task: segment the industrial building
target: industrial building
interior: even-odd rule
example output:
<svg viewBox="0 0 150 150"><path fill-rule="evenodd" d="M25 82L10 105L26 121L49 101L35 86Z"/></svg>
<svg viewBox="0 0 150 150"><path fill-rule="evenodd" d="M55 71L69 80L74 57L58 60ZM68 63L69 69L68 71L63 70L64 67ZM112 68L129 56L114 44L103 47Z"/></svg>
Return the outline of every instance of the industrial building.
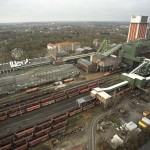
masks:
<svg viewBox="0 0 150 150"><path fill-rule="evenodd" d="M127 42L130 42L136 39L142 39L146 38L147 34L148 20L148 16L131 16L131 21L130 23L128 37Z"/></svg>
<svg viewBox="0 0 150 150"><path fill-rule="evenodd" d="M51 43L47 44L47 49L50 50L65 51L70 52L74 52L76 49L81 47L81 46L80 42L62 42L64 43L59 43L53 44Z"/></svg>
<svg viewBox="0 0 150 150"><path fill-rule="evenodd" d="M79 59L78 61L77 59L77 64L75 65L79 66L77 67L87 72L95 72L96 70L96 65L97 67L96 63L93 63L85 59Z"/></svg>
<svg viewBox="0 0 150 150"><path fill-rule="evenodd" d="M121 52L122 62L126 64L130 67L133 68L137 66L143 59L144 58L150 58L150 39L139 39L141 40L136 40L132 42L128 43L125 43L123 44Z"/></svg>
<svg viewBox="0 0 150 150"><path fill-rule="evenodd" d="M118 68L120 68L121 63L122 59L119 55L119 57L115 55L112 55L108 57L101 55L93 55L91 59L92 63L98 64L97 65L97 70L99 70L101 72L105 72L114 70Z"/></svg>
<svg viewBox="0 0 150 150"><path fill-rule="evenodd" d="M22 69L29 68L35 66L33 67L44 65L53 63L52 62L52 61L50 57L38 57L40 58L28 59L20 61L11 61L7 63L0 64L0 74L7 73L20 69Z"/></svg>
<svg viewBox="0 0 150 150"><path fill-rule="evenodd" d="M38 86L38 85L46 83L51 82L59 81L66 78L69 78L77 76L81 73L79 71L74 65L70 64L64 64L66 65L62 65L53 67L50 66L46 68L40 69L38 68L32 71L26 72L28 73L12 76L0 78L0 95L18 91L22 89L25 89L31 87Z"/></svg>

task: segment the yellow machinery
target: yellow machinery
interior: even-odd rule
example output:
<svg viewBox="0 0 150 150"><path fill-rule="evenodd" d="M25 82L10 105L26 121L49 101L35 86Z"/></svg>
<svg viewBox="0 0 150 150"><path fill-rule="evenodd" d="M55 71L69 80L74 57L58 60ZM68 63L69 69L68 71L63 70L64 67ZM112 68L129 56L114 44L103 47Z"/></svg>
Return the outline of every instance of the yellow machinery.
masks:
<svg viewBox="0 0 150 150"><path fill-rule="evenodd" d="M149 115L150 115L150 111L144 111L143 114L145 117Z"/></svg>
<svg viewBox="0 0 150 150"><path fill-rule="evenodd" d="M146 128L147 128L147 126L143 121L139 121L138 123L141 127Z"/></svg>

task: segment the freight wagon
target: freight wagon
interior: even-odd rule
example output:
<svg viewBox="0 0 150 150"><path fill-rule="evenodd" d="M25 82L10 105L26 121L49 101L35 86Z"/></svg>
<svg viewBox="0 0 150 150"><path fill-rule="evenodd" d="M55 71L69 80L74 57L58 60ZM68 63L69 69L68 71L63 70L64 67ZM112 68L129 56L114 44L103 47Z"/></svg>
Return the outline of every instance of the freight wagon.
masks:
<svg viewBox="0 0 150 150"><path fill-rule="evenodd" d="M8 111L2 112L0 115L0 119L1 121L5 120L9 117L14 117L19 115L23 115L21 114L32 111L51 104L59 102L78 95L84 93L88 92L97 85L103 84L105 81L105 79L101 79L99 80L93 81L89 83L83 84L70 89L65 90L65 91L54 93L48 96L43 96L43 98L39 99L35 102L30 102L26 104L19 106ZM25 101L25 99L22 100Z"/></svg>
<svg viewBox="0 0 150 150"><path fill-rule="evenodd" d="M75 80L73 79L75 78L68 78L70 79L66 79L62 82L67 83Z"/></svg>
<svg viewBox="0 0 150 150"><path fill-rule="evenodd" d="M39 90L39 87L34 87L36 88L32 88L25 91L27 93L31 93Z"/></svg>
<svg viewBox="0 0 150 150"><path fill-rule="evenodd" d="M3 137L3 145L1 142L1 146L0 150L5 150L8 146L8 148L10 147L17 150L25 149L31 146L33 146L41 142L46 140L50 137L56 136L57 135L65 131L66 126L67 122L67 118L77 114L79 113L95 106L95 103L92 98L90 103L90 101L88 101L83 107L77 108L67 113L62 114L53 118L49 118L43 122L40 122L36 124L37 125L25 129L21 131L19 131L13 135L11 135L4 139Z"/></svg>

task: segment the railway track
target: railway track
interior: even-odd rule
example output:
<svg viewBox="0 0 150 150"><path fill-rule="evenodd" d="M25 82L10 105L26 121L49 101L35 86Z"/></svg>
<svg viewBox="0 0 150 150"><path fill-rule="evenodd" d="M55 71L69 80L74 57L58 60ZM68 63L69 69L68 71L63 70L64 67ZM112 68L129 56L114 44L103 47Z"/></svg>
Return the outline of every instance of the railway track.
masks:
<svg viewBox="0 0 150 150"><path fill-rule="evenodd" d="M102 84L106 81L106 79L110 78L111 76L107 77L105 77L98 79L86 82L85 84L76 85L75 87L66 89L58 92L50 93L46 94L43 96L36 97L32 97L31 99L26 100L22 100L18 101L14 104L10 106L7 106L7 105L3 108L1 108L0 113L0 120L2 121L12 117L18 116L36 109L38 109L42 107L56 103L60 101L65 100L68 98L76 96L81 94L84 93L88 92L93 88Z"/></svg>
<svg viewBox="0 0 150 150"><path fill-rule="evenodd" d="M22 94L20 95L19 96L16 92L17 95L7 96L4 97L6 98L1 98L0 101L0 108L8 107L15 104L19 104L22 100L28 102L26 101L31 101L35 99L40 96L41 97L45 95L48 95L56 91L52 88L54 87L52 86L48 84L48 86L46 83L46 87L44 86L45 87L41 87L43 88L39 90L34 92L35 93L25 93L25 91L20 93ZM84 81L81 82L76 84L77 85L68 85L68 88L67 89L71 88L72 86L77 87L77 86L86 84L96 81L101 80L106 78L109 79L114 77L114 75L111 75L107 77L103 77L96 79L92 80Z"/></svg>
<svg viewBox="0 0 150 150"><path fill-rule="evenodd" d="M37 109L33 111L28 111L31 113L25 113L19 114L19 115L12 118L9 118L7 113L7 120L4 120L0 122L0 146L4 148L0 148L0 150L5 150L5 146L11 148L14 146L19 148L15 150L23 150L22 146L26 147L32 146L29 139L28 141L26 138L27 143L25 145L23 144L20 148L20 145L14 144L14 140L18 141L15 136L22 130L26 133L27 128L33 127L35 129L32 131L31 142L32 140L36 143L34 140L40 141L40 138L46 139L55 135L53 132L59 133L58 131L62 129L63 130L64 130L64 126L60 126L55 132L54 126L55 123L58 127L60 122L60 125L62 121L62 124L64 120L58 119L57 125L55 121L51 126L52 126L52 130L48 129L40 128L42 134L39 134L39 138L38 136L35 135L36 131L37 125L40 121L42 125L47 119L48 118L52 118L54 121L54 118L58 116L60 115L64 113L67 113L67 117L72 116L95 106L97 102L93 102L92 98L91 103L87 104L81 108L76 107L76 100L77 98L89 95L89 91L94 87L104 83L105 80L112 77L113 76L108 76L110 77L105 77L98 79L90 81L87 81L86 84L78 85L72 88L68 88L70 91L71 96L69 98L69 93L65 99L58 101L56 101L56 99L62 97L62 95L59 96L61 97L55 97L55 102L53 105L50 104L45 107L38 107L41 109ZM4 139L7 138L6 142L7 144L3 144ZM9 140L12 135L13 139ZM7 142L10 141L9 145ZM76 90L78 91L76 93L75 89ZM44 129L45 130L47 131L45 133ZM66 92L67 88L65 91Z"/></svg>
<svg viewBox="0 0 150 150"><path fill-rule="evenodd" d="M3 127L3 132L1 132L0 145L1 146L0 150L2 150L13 149L14 147L19 148L16 150L22 150L22 146L26 148L29 146L32 146L39 143L39 138L45 139L45 135L47 137L46 139L60 133L59 131L63 128L63 131L67 121L66 119L70 116L72 116L83 111L85 111L90 108L94 107L96 104L95 100L92 98L91 97L91 101L87 104L81 107L77 107L76 105L76 101L72 101L68 103L65 103L65 105L61 105L55 109L53 107L53 110L49 109L47 109L51 111L49 113L48 110L45 114L42 109L43 114L40 113L35 116L27 117L26 120L23 120L18 121L18 119L14 120L15 119L10 119L11 121L7 120L0 125L5 125L6 122L9 123L8 126ZM10 134L6 136L5 131L6 133L5 129L12 126L13 124L13 129L15 129L19 122L24 123L31 122L34 118L35 119L33 124L33 120L32 122L32 125L29 125L23 129L21 129L18 131L10 131L13 133L8 133ZM45 117L44 121L38 121L37 123L37 119L41 118ZM22 143L22 140L26 141L28 144ZM29 142L31 141L35 141L33 143ZM2 134L5 134L5 135L2 136ZM20 144L22 144L21 146L20 148ZM35 121L36 119L36 123Z"/></svg>
<svg viewBox="0 0 150 150"><path fill-rule="evenodd" d="M77 107L76 104L76 98L81 97L81 95L77 95L79 96L72 98L67 100L69 101L61 101L61 104L55 103L55 107L50 106L43 109L41 107L40 111L42 111L37 113L36 111L31 112L29 116L29 114L25 114L21 117L17 117L12 119L6 120L5 121L0 123L0 130L2 131L0 136L0 146L1 146L0 150L5 150L9 149L22 150L39 143L42 141L52 137L64 131L67 123L67 118L77 114L81 112L91 108L99 104L96 100L91 97L91 99L88 103L81 107ZM7 135L6 134L7 129L12 129ZM84 93L82 96L90 95L88 93ZM25 126L21 127L20 128L20 124L25 124Z"/></svg>

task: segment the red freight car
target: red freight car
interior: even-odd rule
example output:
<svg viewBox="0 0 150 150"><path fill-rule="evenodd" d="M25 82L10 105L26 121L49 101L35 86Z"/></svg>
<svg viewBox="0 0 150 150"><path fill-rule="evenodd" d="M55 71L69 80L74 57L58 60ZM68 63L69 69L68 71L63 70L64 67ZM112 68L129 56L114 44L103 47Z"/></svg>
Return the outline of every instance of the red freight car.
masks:
<svg viewBox="0 0 150 150"><path fill-rule="evenodd" d="M15 138L13 142L15 145L19 145L27 140L28 140L33 137L27 137L29 136L25 137Z"/></svg>
<svg viewBox="0 0 150 150"><path fill-rule="evenodd" d="M50 132L52 128L51 126L49 127L48 127L44 129L40 130L42 131L35 132L35 136L37 137L41 135L41 134L45 134Z"/></svg>
<svg viewBox="0 0 150 150"><path fill-rule="evenodd" d="M79 92L76 92L68 94L68 96L69 98L79 95Z"/></svg>
<svg viewBox="0 0 150 150"><path fill-rule="evenodd" d="M66 119L68 117L68 113L64 113L66 114L63 114L59 116L53 118L53 120L56 124L56 122L60 122L62 120Z"/></svg>
<svg viewBox="0 0 150 150"><path fill-rule="evenodd" d="M63 127L52 132L50 132L50 136L52 137L55 136L60 133L64 132L66 128L66 126L63 126Z"/></svg>
<svg viewBox="0 0 150 150"><path fill-rule="evenodd" d="M74 88L74 89L67 90L66 92L69 98L73 97L77 95L79 95L79 91L78 88Z"/></svg>
<svg viewBox="0 0 150 150"><path fill-rule="evenodd" d="M45 128L42 130L46 133L50 132L52 128L51 126L46 128Z"/></svg>
<svg viewBox="0 0 150 150"><path fill-rule="evenodd" d="M32 128L29 128L25 130L19 132L15 134L17 137L20 137L25 135L29 133L34 131L34 127L30 127Z"/></svg>
<svg viewBox="0 0 150 150"><path fill-rule="evenodd" d="M8 119L7 118L7 114L5 113L1 114L0 115L0 121Z"/></svg>
<svg viewBox="0 0 150 150"><path fill-rule="evenodd" d="M69 112L69 115L70 117L79 113L82 112L82 108L82 107L75 110Z"/></svg>
<svg viewBox="0 0 150 150"><path fill-rule="evenodd" d="M7 150L11 149L11 144L7 144L7 145L0 147L0 150Z"/></svg>
<svg viewBox="0 0 150 150"><path fill-rule="evenodd" d="M89 104L83 107L83 111L87 110L95 106L95 103L90 103L92 104Z"/></svg>
<svg viewBox="0 0 150 150"><path fill-rule="evenodd" d="M8 112L9 116L10 117L14 117L21 114L25 113L25 109L21 109L17 108L18 109L14 109Z"/></svg>
<svg viewBox="0 0 150 150"><path fill-rule="evenodd" d="M26 90L26 93L31 93L36 91L40 89L38 87L34 87L36 88L33 88Z"/></svg>
<svg viewBox="0 0 150 150"><path fill-rule="evenodd" d="M15 147L14 150L24 150L28 148L28 143L24 144L20 146L19 145L16 149Z"/></svg>
<svg viewBox="0 0 150 150"><path fill-rule="evenodd" d="M69 89L65 92L68 94L80 91L77 89L79 88L71 88L73 89Z"/></svg>
<svg viewBox="0 0 150 150"><path fill-rule="evenodd" d="M63 91L62 92L56 93L52 96L55 98L56 98L60 97L66 93Z"/></svg>
<svg viewBox="0 0 150 150"><path fill-rule="evenodd" d="M80 91L87 88L87 85L83 86L79 86L78 89Z"/></svg>
<svg viewBox="0 0 150 150"><path fill-rule="evenodd" d="M97 87L98 83L97 80L96 82L90 83L88 85L89 88L93 88Z"/></svg>
<svg viewBox="0 0 150 150"><path fill-rule="evenodd" d="M65 120L65 121L57 123L58 124L52 125L52 126L54 130L59 129L61 127L65 126L67 124L67 120Z"/></svg>
<svg viewBox="0 0 150 150"><path fill-rule="evenodd" d="M26 109L28 113L29 112L32 111L41 107L41 105L39 104L38 104L31 106L29 108L29 105Z"/></svg>
<svg viewBox="0 0 150 150"><path fill-rule="evenodd" d="M68 96L64 94L63 96L56 98L55 99L56 102L62 101L66 99L67 97Z"/></svg>
<svg viewBox="0 0 150 150"><path fill-rule="evenodd" d="M50 101L48 100L53 100L53 95L46 97L41 100L41 102Z"/></svg>
<svg viewBox="0 0 150 150"><path fill-rule="evenodd" d="M44 133L42 129L39 131L35 132L35 136L38 137L41 135L45 133L45 131Z"/></svg>
<svg viewBox="0 0 150 150"><path fill-rule="evenodd" d="M14 135L13 137L13 134L9 134L11 135L8 135L0 139L0 147L2 147L10 144L13 139Z"/></svg>
<svg viewBox="0 0 150 150"><path fill-rule="evenodd" d="M82 93L86 93L86 92L90 91L90 88L87 88L80 90L81 95Z"/></svg>
<svg viewBox="0 0 150 150"><path fill-rule="evenodd" d="M37 124L38 129L39 128L43 128L47 127L51 125L52 120L48 120L48 121L43 123Z"/></svg>
<svg viewBox="0 0 150 150"><path fill-rule="evenodd" d="M55 100L48 100L50 101L46 101L42 102L42 106L45 106L55 103Z"/></svg>
<svg viewBox="0 0 150 150"><path fill-rule="evenodd" d="M30 141L29 142L29 146L33 146L39 143L48 139L49 137L47 133L46 135L44 135L38 138L34 139Z"/></svg>

